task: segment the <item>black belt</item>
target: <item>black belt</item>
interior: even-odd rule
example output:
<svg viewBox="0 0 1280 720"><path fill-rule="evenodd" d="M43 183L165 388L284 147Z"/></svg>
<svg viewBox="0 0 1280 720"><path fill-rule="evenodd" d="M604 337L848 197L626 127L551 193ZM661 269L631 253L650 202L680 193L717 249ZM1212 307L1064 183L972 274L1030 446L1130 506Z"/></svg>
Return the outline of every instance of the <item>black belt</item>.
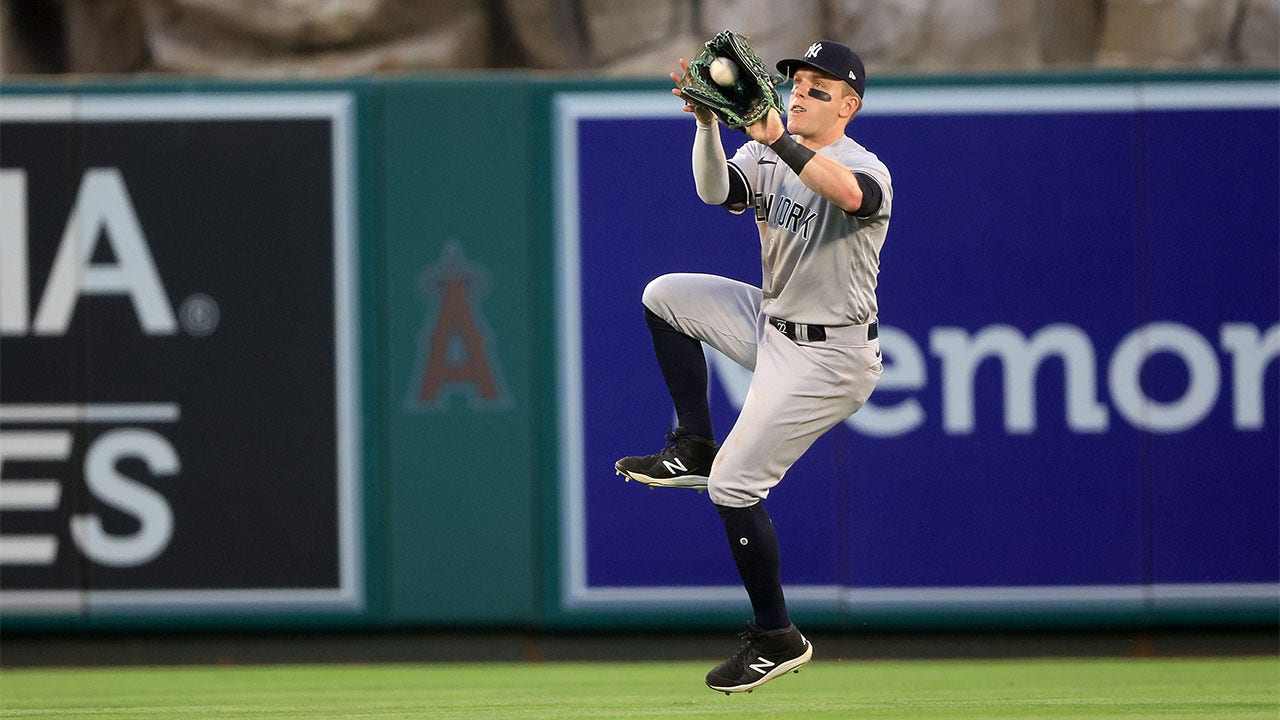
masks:
<svg viewBox="0 0 1280 720"><path fill-rule="evenodd" d="M825 341L827 336L827 327L820 325L797 323L778 318L767 317L767 322L793 341L818 342ZM878 335L878 321L872 321L867 328L867 340L877 339Z"/></svg>

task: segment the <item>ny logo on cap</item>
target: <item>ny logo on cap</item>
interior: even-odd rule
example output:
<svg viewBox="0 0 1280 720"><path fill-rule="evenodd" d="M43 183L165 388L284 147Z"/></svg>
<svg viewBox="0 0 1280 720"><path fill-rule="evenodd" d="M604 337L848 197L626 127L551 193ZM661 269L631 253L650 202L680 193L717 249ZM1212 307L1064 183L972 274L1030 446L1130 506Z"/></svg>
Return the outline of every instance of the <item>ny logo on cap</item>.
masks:
<svg viewBox="0 0 1280 720"><path fill-rule="evenodd" d="M821 43L814 43L804 52L804 57L808 58L815 57L821 52L822 47Z"/></svg>

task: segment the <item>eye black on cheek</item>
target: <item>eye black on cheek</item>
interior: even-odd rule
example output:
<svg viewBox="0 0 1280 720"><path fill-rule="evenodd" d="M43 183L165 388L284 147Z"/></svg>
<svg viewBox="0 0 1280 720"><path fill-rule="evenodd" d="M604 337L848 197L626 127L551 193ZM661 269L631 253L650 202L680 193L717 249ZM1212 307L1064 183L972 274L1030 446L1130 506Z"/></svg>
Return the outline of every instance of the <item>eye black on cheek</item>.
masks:
<svg viewBox="0 0 1280 720"><path fill-rule="evenodd" d="M832 102L832 96L826 92L815 88L811 88L807 91L809 96L817 100L825 102Z"/></svg>

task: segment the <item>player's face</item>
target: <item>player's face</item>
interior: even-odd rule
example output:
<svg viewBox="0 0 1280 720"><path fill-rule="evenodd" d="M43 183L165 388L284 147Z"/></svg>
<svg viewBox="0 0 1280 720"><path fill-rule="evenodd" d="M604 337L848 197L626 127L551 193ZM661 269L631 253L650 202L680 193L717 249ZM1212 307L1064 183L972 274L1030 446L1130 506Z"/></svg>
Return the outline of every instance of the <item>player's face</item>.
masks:
<svg viewBox="0 0 1280 720"><path fill-rule="evenodd" d="M789 132L802 136L818 134L830 128L835 122L845 122L855 109L856 97L845 91L847 85L840 80L823 72L803 68L794 71L793 84L787 107L787 128Z"/></svg>

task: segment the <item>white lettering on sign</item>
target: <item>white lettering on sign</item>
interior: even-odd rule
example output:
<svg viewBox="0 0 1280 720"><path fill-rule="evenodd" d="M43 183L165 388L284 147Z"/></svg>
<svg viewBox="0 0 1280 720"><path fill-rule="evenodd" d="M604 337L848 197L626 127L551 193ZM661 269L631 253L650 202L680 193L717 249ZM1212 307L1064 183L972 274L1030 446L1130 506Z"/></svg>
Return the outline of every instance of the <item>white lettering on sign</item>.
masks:
<svg viewBox="0 0 1280 720"><path fill-rule="evenodd" d="M1074 433L1101 433L1109 430L1113 413L1135 428L1156 433L1179 433L1200 425L1222 398L1224 378L1229 378L1233 426L1240 431L1255 431L1265 427L1265 374L1280 357L1280 323L1264 329L1250 323L1230 322L1220 325L1217 348L1194 328L1175 322L1152 322L1124 335L1109 358L1099 358L1092 339L1078 326L1062 323L1048 325L1027 335L1010 325L994 324L971 332L959 327L936 327L929 332L929 352L940 362L940 421L945 434L962 435L974 433L979 401L975 387L979 367L992 361L1000 366L1002 426L1009 435L1035 434L1039 405L1035 382L1046 362L1062 367L1065 425ZM845 422L853 429L868 436L893 437L914 431L928 423L929 411L918 395L929 386L928 367L921 345L905 331L881 324L879 330L884 372L870 400ZM1162 353L1175 359L1186 369L1187 384L1174 399L1162 400L1150 397L1139 379L1150 359ZM750 383L750 372L714 351L709 356L714 371L733 404L740 409ZM1102 376L1111 406L1100 399ZM892 399L883 399L886 391L894 392Z"/></svg>
<svg viewBox="0 0 1280 720"><path fill-rule="evenodd" d="M177 322L123 178L118 168L89 168L84 174L34 318L30 318L26 171L18 169L0 170L0 334L11 336L53 336L66 334L79 299L85 296L128 296L140 326L147 335L173 335L177 329ZM110 246L112 262L96 263L92 261L100 241Z"/></svg>
<svg viewBox="0 0 1280 720"><path fill-rule="evenodd" d="M112 567L134 567L148 563L164 552L173 537L173 512L164 495L140 479L122 473L118 464L127 459L140 460L153 480L177 475L181 469L180 457L168 439L151 428L113 427L90 440L85 448L83 468L85 485L93 499L130 517L138 528L129 534L108 533L99 515L93 511L70 516L69 534L80 553L93 563ZM61 503L63 482L73 471L66 465L74 455L74 439L82 434L72 431L76 425L140 422L177 422L179 413L177 407L169 404L126 404L118 405L0 405L0 425L54 425L46 429L0 429L0 512L56 512ZM58 536L50 534L24 534L8 532L0 535L0 565L53 565L59 552ZM15 462L55 477L10 477Z"/></svg>

